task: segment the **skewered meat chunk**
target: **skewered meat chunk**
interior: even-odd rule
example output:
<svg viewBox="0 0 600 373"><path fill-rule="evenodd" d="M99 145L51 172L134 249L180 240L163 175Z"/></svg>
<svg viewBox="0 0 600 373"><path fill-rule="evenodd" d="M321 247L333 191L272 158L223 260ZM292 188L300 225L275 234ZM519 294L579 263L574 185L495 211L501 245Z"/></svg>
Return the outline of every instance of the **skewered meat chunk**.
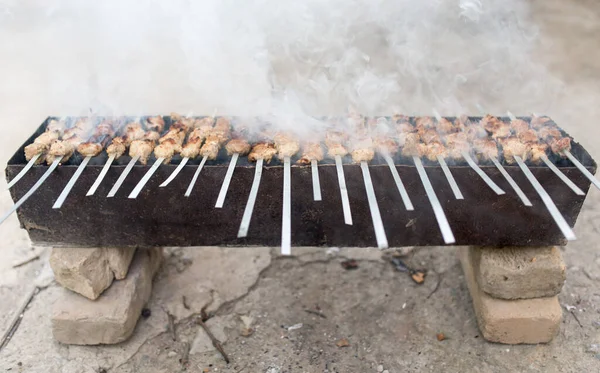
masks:
<svg viewBox="0 0 600 373"><path fill-rule="evenodd" d="M143 135L142 140L146 140L154 142L158 141L160 139L160 135L159 132L155 131L147 131L144 133L144 137Z"/></svg>
<svg viewBox="0 0 600 373"><path fill-rule="evenodd" d="M421 155L426 157L428 160L433 161L437 160L438 155L443 157L447 157L448 153L447 154L447 149L442 143L438 142L433 142L427 145L423 144L419 144L420 150Z"/></svg>
<svg viewBox="0 0 600 373"><path fill-rule="evenodd" d="M566 151L570 151L571 149L571 139L568 137L564 137L558 139L556 138L550 141L549 145L552 152L558 155L559 155L563 156L563 152Z"/></svg>
<svg viewBox="0 0 600 373"><path fill-rule="evenodd" d="M176 143L180 145L182 144L185 139L186 135L186 133L184 129L180 128L173 128L171 127L167 133L158 139L159 143L160 143L164 142L168 140L172 140Z"/></svg>
<svg viewBox="0 0 600 373"><path fill-rule="evenodd" d="M445 136L444 140L448 151L448 156L454 159L459 160L463 159L462 152L470 152L470 147L466 133L462 132L454 133Z"/></svg>
<svg viewBox="0 0 600 373"><path fill-rule="evenodd" d="M150 140L136 140L130 143L129 154L132 158L138 156L141 164L146 165L149 158L155 146L155 142Z"/></svg>
<svg viewBox="0 0 600 373"><path fill-rule="evenodd" d="M125 126L123 138L125 146L130 146L131 142L137 140L141 140L144 138L145 132L140 123L135 122L131 122Z"/></svg>
<svg viewBox="0 0 600 373"><path fill-rule="evenodd" d="M117 138L113 138L111 143L107 148L107 154L110 156L114 156L116 160L117 159L121 157L125 152L127 148L126 143L126 139L125 141L123 137L115 137Z"/></svg>
<svg viewBox="0 0 600 373"><path fill-rule="evenodd" d="M427 129L423 131L419 130L419 132L418 132L423 143L428 144L434 142L440 142L441 144L441 139L437 131L433 129Z"/></svg>
<svg viewBox="0 0 600 373"><path fill-rule="evenodd" d="M546 141L550 141L553 139L562 137L562 133L560 131L556 126L551 125L547 125L542 127L537 130L538 137L542 140Z"/></svg>
<svg viewBox="0 0 600 373"><path fill-rule="evenodd" d="M285 157L290 157L294 155L298 152L300 148L299 143L295 139L288 135L279 133L279 134L275 135L274 140L275 146L278 152L278 156L281 160Z"/></svg>
<svg viewBox="0 0 600 373"><path fill-rule="evenodd" d="M437 121L436 126L437 131L441 133L449 133L454 132L456 131L455 127L451 121L443 117Z"/></svg>
<svg viewBox="0 0 600 373"><path fill-rule="evenodd" d="M213 137L219 144L219 146L223 144L227 141L230 136L231 128L231 124L229 119L224 117L219 117L217 120L215 125L207 137ZM207 138L207 142L209 141Z"/></svg>
<svg viewBox="0 0 600 373"><path fill-rule="evenodd" d="M82 143L77 146L77 151L81 154L86 157L94 157L101 153L103 148L102 144L101 143L93 142L84 142L86 143Z"/></svg>
<svg viewBox="0 0 600 373"><path fill-rule="evenodd" d="M409 133L416 132L419 130L413 126L408 122L402 122L396 125L396 131L399 133Z"/></svg>
<svg viewBox="0 0 600 373"><path fill-rule="evenodd" d="M205 157L209 160L214 160L217 158L220 147L219 142L217 139L209 137L205 143L201 148L200 151L200 156Z"/></svg>
<svg viewBox="0 0 600 373"><path fill-rule="evenodd" d="M303 153L301 157L297 163L302 164L310 164L312 160L320 161L323 160L324 154L323 150L321 146L318 142L310 142L303 145Z"/></svg>
<svg viewBox="0 0 600 373"><path fill-rule="evenodd" d="M202 117L204 118L200 118L193 121L193 127L196 128L205 128L209 129L212 128L215 121L214 117Z"/></svg>
<svg viewBox="0 0 600 373"><path fill-rule="evenodd" d="M360 163L364 161L367 162L371 161L373 158L375 153L373 149L371 148L360 148L352 151L351 154L352 158L355 163Z"/></svg>
<svg viewBox="0 0 600 373"><path fill-rule="evenodd" d="M435 124L432 118L428 116L423 116L425 117L417 117L415 123L416 123L415 127L420 128L422 127L427 128L435 128Z"/></svg>
<svg viewBox="0 0 600 373"><path fill-rule="evenodd" d="M170 116L173 123L170 128L179 128L183 130L185 131L183 132L188 132L190 128L192 128L194 124L195 119L188 117L184 117L176 113L171 113Z"/></svg>
<svg viewBox="0 0 600 373"><path fill-rule="evenodd" d="M517 134L518 139L524 143L534 143L538 142L538 136L536 132L530 129L528 129Z"/></svg>
<svg viewBox="0 0 600 373"><path fill-rule="evenodd" d="M399 149L399 145L393 138L385 136L380 136L373 139L374 144L377 150L384 154L392 155L397 153Z"/></svg>
<svg viewBox="0 0 600 373"><path fill-rule="evenodd" d="M27 162L36 155L44 153L49 150L52 143L58 140L59 136L59 132L54 130L50 131L47 131L43 133L35 139L33 143L25 147L25 155Z"/></svg>
<svg viewBox="0 0 600 373"><path fill-rule="evenodd" d="M473 142L478 139L488 138L488 134L484 127L479 124L473 124L469 126L467 126L465 131L467 138L469 141Z"/></svg>
<svg viewBox="0 0 600 373"><path fill-rule="evenodd" d="M537 117L533 117L531 121L531 127L535 129L539 129L547 125L550 125L552 122L550 118L546 117L539 117L535 116Z"/></svg>
<svg viewBox="0 0 600 373"><path fill-rule="evenodd" d="M549 145L540 143L530 144L530 157L532 162L537 163L541 161L542 156L545 156Z"/></svg>
<svg viewBox="0 0 600 373"><path fill-rule="evenodd" d="M159 143L154 149L154 153L157 158L164 158L163 164L169 164L171 160L174 155L179 153L182 149L181 145L173 138L169 138Z"/></svg>
<svg viewBox="0 0 600 373"><path fill-rule="evenodd" d="M512 164L516 162L514 158L515 156L519 156L525 161L527 160L530 152L530 146L522 142L515 136L512 136L504 139L500 139L500 143L502 147L504 157L507 163Z"/></svg>
<svg viewBox="0 0 600 373"><path fill-rule="evenodd" d="M511 129L510 124L503 122L499 118L492 116L488 114L482 119L481 123L487 131L491 134L494 139L510 137L511 133Z"/></svg>
<svg viewBox="0 0 600 373"><path fill-rule="evenodd" d="M272 157L276 155L277 151L272 143L265 142L261 142L254 145L248 156L249 160L254 162L259 159L263 159L266 163L270 163Z"/></svg>
<svg viewBox="0 0 600 373"><path fill-rule="evenodd" d="M240 154L241 155L245 155L250 152L251 148L250 144L245 139L241 138L236 138L231 140L227 143L225 147L227 151L227 154L231 156L232 155L236 153Z"/></svg>
<svg viewBox="0 0 600 373"><path fill-rule="evenodd" d="M46 159L49 164L53 163L55 159L60 157L63 162L67 161L71 157L75 150L76 145L72 142L68 141L55 141L51 145L47 155Z"/></svg>
<svg viewBox="0 0 600 373"><path fill-rule="evenodd" d="M155 131L159 133L159 134L163 132L165 126L165 122L162 116L157 116L153 117L148 117L146 120L146 129L149 131Z"/></svg>
<svg viewBox="0 0 600 373"><path fill-rule="evenodd" d="M183 147L181 151L181 156L193 159L198 156L202 143L205 140L207 129L198 127L193 130L189 135L186 143Z"/></svg>
<svg viewBox="0 0 600 373"><path fill-rule="evenodd" d="M515 119L510 122L511 127L515 134L519 135L522 131L523 132L530 130L529 124L523 120L519 119Z"/></svg>
<svg viewBox="0 0 600 373"><path fill-rule="evenodd" d="M493 159L499 159L499 153L497 145L495 141L486 139L477 139L473 141L473 147L477 155L478 161L485 161Z"/></svg>
<svg viewBox="0 0 600 373"><path fill-rule="evenodd" d="M424 145L420 143L420 136L416 133L408 133L405 137L405 141L403 145L401 154L406 157L417 156L421 157L424 149L419 145Z"/></svg>
<svg viewBox="0 0 600 373"><path fill-rule="evenodd" d="M328 131L325 139L325 143L328 149L328 155L333 158L336 156L340 156L342 157L348 154L347 150L343 145L348 137L342 132L332 131Z"/></svg>

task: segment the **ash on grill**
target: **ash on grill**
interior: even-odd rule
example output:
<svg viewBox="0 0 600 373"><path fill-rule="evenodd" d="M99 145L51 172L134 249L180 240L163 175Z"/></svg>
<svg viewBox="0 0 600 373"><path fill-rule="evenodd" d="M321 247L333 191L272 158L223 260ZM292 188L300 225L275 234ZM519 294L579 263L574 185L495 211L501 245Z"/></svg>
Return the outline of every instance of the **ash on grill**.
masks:
<svg viewBox="0 0 600 373"><path fill-rule="evenodd" d="M344 159L348 158L360 165L378 248L388 248L388 242L371 177L369 165L378 154L386 161L407 212L420 207L414 206L396 168L394 158L405 164L412 160L428 197L445 243L455 243L454 235L423 162L439 164L456 199L465 199L447 163L466 164L498 195L506 194L478 165L491 163L499 170L525 206L532 206L531 201L502 166L517 164L538 193L566 239L575 239L574 234L544 189L530 171L528 165L546 164L575 194L586 195L558 168L556 163L573 162L599 190L600 183L571 153L571 140L548 117L517 118L509 113L510 121L488 115L478 120L467 117L445 118L434 111L435 116L409 117L398 115L391 117L366 118L353 111L345 118L328 118L323 129L322 142L317 136L313 141L302 143L291 134L268 130L263 131L258 138L252 138L242 120L214 116L194 118L172 114L168 120L160 116L133 119L117 118L68 120L59 118L49 121L45 131L24 148L27 164L9 184L11 188L33 167L46 161L50 166L34 186L0 220L0 224L30 197L60 164L67 162L76 154L84 158L52 207L59 210L90 160L105 151L108 158L96 180L86 195L94 195L112 164L128 152L131 159L106 197L114 197L136 163L146 164L153 154L154 162L129 195L130 199L136 199L159 167L180 158L178 166L159 187L167 187L190 161L202 157L184 195L190 197L206 161L217 159L223 147L231 158L215 206L220 209L224 205L232 176L239 158L246 156L249 162L255 162L255 175L241 221L237 237L247 237L260 184L263 167L275 158L284 165L281 245L283 254L291 253L291 163L296 157L298 166L311 166L314 201L322 201L318 163L329 157L335 162L345 224L353 225L351 208L343 165ZM86 134L91 122L95 124L91 135Z"/></svg>

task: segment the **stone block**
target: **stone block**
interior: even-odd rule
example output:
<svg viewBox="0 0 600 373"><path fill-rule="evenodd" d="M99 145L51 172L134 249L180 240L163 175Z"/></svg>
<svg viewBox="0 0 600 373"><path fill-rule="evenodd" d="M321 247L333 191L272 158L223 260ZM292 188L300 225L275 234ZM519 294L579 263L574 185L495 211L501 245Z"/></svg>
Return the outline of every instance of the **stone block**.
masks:
<svg viewBox="0 0 600 373"><path fill-rule="evenodd" d="M559 294L566 279L566 267L558 247L549 246L547 247L507 247L503 248L483 247L469 247L472 253L474 270L477 281L481 289L495 298L508 299L523 299L549 297Z"/></svg>
<svg viewBox="0 0 600 373"><path fill-rule="evenodd" d="M112 284L114 278L121 279L125 278L128 269L135 252L135 248L54 248L50 257L50 265L55 275L57 282L66 288L82 295L90 299L95 299L106 289Z"/></svg>
<svg viewBox="0 0 600 373"><path fill-rule="evenodd" d="M472 251L468 248L459 248L459 256L471 296L479 328L484 338L488 341L507 344L534 344L550 342L558 332L562 316L562 312L557 296L533 299L507 300L494 298L481 290L477 282L473 268L473 260Z"/></svg>
<svg viewBox="0 0 600 373"><path fill-rule="evenodd" d="M152 286L152 279L160 265L162 258L162 249L158 248L137 250L125 280L117 281L95 301L84 298L72 292L63 289L63 295L53 304L52 321L52 330L54 338L61 343L81 345L114 344L127 340L131 335L141 314L141 310L150 298Z"/></svg>

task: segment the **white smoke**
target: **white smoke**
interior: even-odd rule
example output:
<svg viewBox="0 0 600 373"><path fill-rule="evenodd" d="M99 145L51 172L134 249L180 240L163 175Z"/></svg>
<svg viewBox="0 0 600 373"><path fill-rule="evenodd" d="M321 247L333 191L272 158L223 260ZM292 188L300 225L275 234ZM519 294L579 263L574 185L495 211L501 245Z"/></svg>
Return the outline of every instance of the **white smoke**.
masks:
<svg viewBox="0 0 600 373"><path fill-rule="evenodd" d="M395 112L430 114L433 107L445 115L475 111L476 102L488 108L509 96L514 102L513 111L527 110L543 112L553 104L546 99L561 90L561 84L546 71L533 54L538 31L529 21L527 2L518 0L309 0L305 1L273 0L242 1L238 0L184 0L162 1L116 0L94 1L64 0L0 1L0 35L39 32L45 36L35 47L10 44L7 57L18 61L23 76L29 71L38 71L54 101L78 115L90 109L98 113L136 115L177 111L182 113L209 114L216 108L218 114L271 116L281 126L309 134L315 121L308 117L329 114L343 114L350 104L366 114L391 114Z"/></svg>

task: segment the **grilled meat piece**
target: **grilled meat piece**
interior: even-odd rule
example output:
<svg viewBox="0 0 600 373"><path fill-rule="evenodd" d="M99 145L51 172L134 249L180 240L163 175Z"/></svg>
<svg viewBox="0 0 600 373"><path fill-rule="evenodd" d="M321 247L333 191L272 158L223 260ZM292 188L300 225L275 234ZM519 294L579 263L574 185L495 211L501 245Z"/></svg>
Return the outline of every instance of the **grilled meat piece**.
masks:
<svg viewBox="0 0 600 373"><path fill-rule="evenodd" d="M542 156L545 156L548 148L547 144L540 143L536 143L534 144L530 144L530 155L531 161L535 163L539 163L541 160Z"/></svg>
<svg viewBox="0 0 600 373"><path fill-rule="evenodd" d="M374 144L376 149L380 152L384 154L392 155L397 153L399 149L399 145L397 141L390 137L384 136L380 136L382 137L377 137L373 139Z"/></svg>
<svg viewBox="0 0 600 373"><path fill-rule="evenodd" d="M440 142L433 142L426 145L424 144L419 144L420 148L421 155L424 156L431 161L436 161L438 155L444 158L448 156L447 148Z"/></svg>
<svg viewBox="0 0 600 373"><path fill-rule="evenodd" d="M157 145L154 149L154 153L157 158L164 158L163 164L168 164L171 160L174 155L180 153L182 149L182 146L176 140L172 138L168 138Z"/></svg>
<svg viewBox="0 0 600 373"><path fill-rule="evenodd" d="M473 147L477 155L478 161L487 161L493 159L499 159L499 153L496 141L485 139L477 139L473 141Z"/></svg>
<svg viewBox="0 0 600 373"><path fill-rule="evenodd" d="M558 139L562 137L562 133L560 131L556 126L549 124L538 129L537 132L538 136L541 140L549 142L553 139Z"/></svg>
<svg viewBox="0 0 600 373"><path fill-rule="evenodd" d="M72 141L54 141L51 145L46 158L47 163L49 164L53 163L56 158L61 158L61 162L65 162L71 157L75 150L76 146Z"/></svg>
<svg viewBox="0 0 600 373"><path fill-rule="evenodd" d="M453 159L460 160L464 159L462 153L470 151L470 147L466 132L457 132L445 136L444 139L448 153L448 156Z"/></svg>
<svg viewBox="0 0 600 373"><path fill-rule="evenodd" d="M570 151L571 149L571 139L568 137L563 137L558 139L556 138L552 139L549 143L551 151L556 154L562 156L564 151Z"/></svg>
<svg viewBox="0 0 600 373"><path fill-rule="evenodd" d="M545 117L537 117L537 116L532 118L531 123L531 127L537 130L547 125L553 124L550 118L543 116Z"/></svg>
<svg viewBox="0 0 600 373"><path fill-rule="evenodd" d="M36 155L44 153L48 151L52 143L59 139L59 131L55 130L47 131L43 133L36 138L33 143L25 147L25 155L27 162ZM37 162L41 162L41 160Z"/></svg>
<svg viewBox="0 0 600 373"><path fill-rule="evenodd" d="M513 131L516 135L518 135L522 132L524 132L530 130L529 124L523 120L519 119L516 119L511 121L510 125Z"/></svg>
<svg viewBox="0 0 600 373"><path fill-rule="evenodd" d="M159 133L159 134L163 132L165 126L165 122L162 116L158 115L158 116L146 118L146 122L145 126L147 131L155 131Z"/></svg>
<svg viewBox="0 0 600 373"><path fill-rule="evenodd" d="M120 158L125 152L127 148L126 144L126 140L122 137L115 137L117 138L113 138L111 143L107 148L107 153L110 157L114 155L116 159Z"/></svg>
<svg viewBox="0 0 600 373"><path fill-rule="evenodd" d="M129 149L129 154L132 158L138 156L140 161L144 165L146 165L149 158L155 146L155 141L147 140L136 140L131 143Z"/></svg>
<svg viewBox="0 0 600 373"><path fill-rule="evenodd" d="M504 138L511 136L511 128L510 124L502 121L498 118L488 114L482 119L481 123L486 130L491 134L491 137L495 139Z"/></svg>
<svg viewBox="0 0 600 373"><path fill-rule="evenodd" d="M266 163L270 163L272 157L276 155L277 151L272 143L265 142L261 142L254 145L248 156L248 160L254 162L259 159L263 159Z"/></svg>
<svg viewBox="0 0 600 373"><path fill-rule="evenodd" d="M402 122L398 124L397 124L395 130L399 133L409 133L416 132L419 130L413 126L408 122Z"/></svg>
<svg viewBox="0 0 600 373"><path fill-rule="evenodd" d="M160 135L159 132L155 131L146 131L143 136L142 139L142 140L146 140L154 142L158 141L160 139Z"/></svg>
<svg viewBox="0 0 600 373"><path fill-rule="evenodd" d="M82 155L86 157L94 157L101 153L103 148L102 144L94 142L84 142L86 143L82 143L77 146L77 151Z"/></svg>
<svg viewBox="0 0 600 373"><path fill-rule="evenodd" d="M209 137L206 142L202 146L200 150L200 156L205 157L209 160L214 160L217 158L219 150L220 150L219 140L218 139Z"/></svg>
<svg viewBox="0 0 600 373"><path fill-rule="evenodd" d="M294 155L298 152L300 148L299 143L295 139L288 135L279 133L280 134L275 135L274 140L275 146L278 152L278 156L280 159L284 159L284 157L290 157Z"/></svg>
<svg viewBox="0 0 600 373"><path fill-rule="evenodd" d="M501 139L499 141L502 147L504 157L507 163L512 164L516 162L513 156L519 156L525 161L527 160L530 152L531 147L527 144L522 142L515 136L512 136L507 138Z"/></svg>
<svg viewBox="0 0 600 373"><path fill-rule="evenodd" d="M417 117L415 121L415 127L418 129L423 127L424 128L435 128L435 124L432 118L428 116L423 116L425 117Z"/></svg>
<svg viewBox="0 0 600 373"><path fill-rule="evenodd" d="M351 154L354 163L360 163L364 161L367 162L371 161L373 158L375 153L373 149L371 148L360 148L352 151Z"/></svg>
<svg viewBox="0 0 600 373"><path fill-rule="evenodd" d="M236 138L231 140L227 143L225 147L227 151L227 154L231 156L235 153L237 153L241 155L245 155L249 153L251 149L249 142L242 138Z"/></svg>
<svg viewBox="0 0 600 373"><path fill-rule="evenodd" d="M410 133L405 135L404 143L402 148L401 155L408 157L417 156L421 157L425 149L421 146L420 137L417 133Z"/></svg>
<svg viewBox="0 0 600 373"><path fill-rule="evenodd" d="M437 142L441 143L442 142L440 137L437 131L433 129L424 129L426 130L419 129L419 131L418 132L423 143L428 144L433 142Z"/></svg>
<svg viewBox="0 0 600 373"><path fill-rule="evenodd" d="M140 123L136 122L130 122L125 126L123 138L125 146L130 146L131 142L137 140L141 140L144 138L145 132Z"/></svg>
<svg viewBox="0 0 600 373"><path fill-rule="evenodd" d="M333 158L338 155L342 157L348 154L348 152L344 145L347 139L347 135L345 133L336 131L328 131L325 138L325 143L328 149L328 155Z"/></svg>
<svg viewBox="0 0 600 373"><path fill-rule="evenodd" d="M321 146L318 142L308 142L303 145L303 153L301 157L297 163L300 164L310 164L312 160L320 161L323 160L324 154L323 150Z"/></svg>
<svg viewBox="0 0 600 373"><path fill-rule="evenodd" d="M183 147L181 151L181 156L186 157L192 159L198 156L202 143L206 137L207 129L202 127L197 127L189 134L188 139L186 143Z"/></svg>
<svg viewBox="0 0 600 373"><path fill-rule="evenodd" d="M478 139L483 139L488 137L488 133L487 132L483 126L479 124L473 124L469 126L467 126L465 131L468 141L473 142Z"/></svg>
<svg viewBox="0 0 600 373"><path fill-rule="evenodd" d="M538 141L538 137L537 133L533 130L532 129L528 129L526 130L521 132L517 134L518 139L522 142L525 143L537 143Z"/></svg>
<svg viewBox="0 0 600 373"><path fill-rule="evenodd" d="M171 127L167 133L158 139L159 143L160 143L164 142L168 140L172 140L177 144L181 145L185 139L186 135L186 132L181 128L175 128Z"/></svg>
<svg viewBox="0 0 600 373"><path fill-rule="evenodd" d="M441 119L437 121L436 126L437 131L440 133L447 133L456 132L460 128L456 128L451 121L447 119L442 117Z"/></svg>

